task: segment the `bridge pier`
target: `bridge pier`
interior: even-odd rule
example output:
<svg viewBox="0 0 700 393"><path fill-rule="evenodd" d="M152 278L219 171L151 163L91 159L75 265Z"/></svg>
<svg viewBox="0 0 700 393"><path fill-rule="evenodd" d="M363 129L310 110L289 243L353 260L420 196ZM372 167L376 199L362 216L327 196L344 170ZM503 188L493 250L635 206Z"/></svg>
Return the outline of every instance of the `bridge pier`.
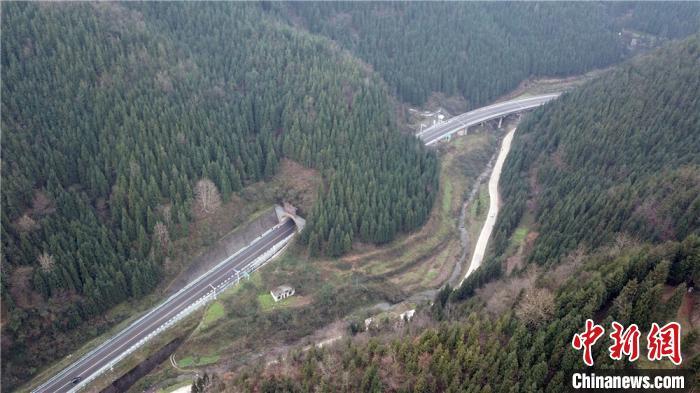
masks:
<svg viewBox="0 0 700 393"><path fill-rule="evenodd" d="M502 123L503 117L500 117L499 119L498 126L499 130L502 126Z"/></svg>

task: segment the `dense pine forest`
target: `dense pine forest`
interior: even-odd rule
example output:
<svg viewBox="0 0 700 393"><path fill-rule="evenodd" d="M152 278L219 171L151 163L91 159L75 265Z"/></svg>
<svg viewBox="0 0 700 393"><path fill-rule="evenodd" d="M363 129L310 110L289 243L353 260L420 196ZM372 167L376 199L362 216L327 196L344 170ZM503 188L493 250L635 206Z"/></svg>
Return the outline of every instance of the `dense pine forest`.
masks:
<svg viewBox="0 0 700 393"><path fill-rule="evenodd" d="M700 26L700 8L695 4L676 4L672 7L659 3L578 4L516 3L447 3L439 4L424 2L400 3L363 3L336 2L332 4L296 3L278 4L280 15L314 32L331 38L373 66L392 88L392 92L406 102L421 104L434 92L464 96L471 108L487 103L513 89L522 81L534 75L547 76L572 75L613 64L629 53L620 38L620 32L628 28L666 38L684 37L697 31Z"/></svg>
<svg viewBox="0 0 700 393"><path fill-rule="evenodd" d="M33 368L66 353L56 337L128 298L140 298L160 282L165 240L185 236L193 216L207 207L200 198L204 188L214 187L224 201L248 184L273 177L282 156L320 170L328 187L310 225L314 249L336 254L346 251L356 235L367 241L384 242L423 223L432 205L436 184L437 159L416 140L398 133L382 82L323 40L295 31L266 17L258 6L235 4L153 4L9 4L3 8L2 63L2 124L4 132L2 176L3 322L3 386L11 386L31 374ZM44 299L38 302L10 297L8 281L28 276L30 288ZM410 209L415 215L397 214Z"/></svg>
<svg viewBox="0 0 700 393"><path fill-rule="evenodd" d="M429 218L438 189L439 157L415 138L397 131L396 102L423 104L433 92L464 96L469 106L487 103L533 75L571 75L616 63L630 54L618 31L630 28L662 40L683 36L700 28L700 8L693 4L673 6L631 4L470 4L170 3L7 3L2 6L2 186L1 195L2 390L16 388L45 366L82 345L67 333L80 331L82 340L102 333L89 323L118 305L141 299L163 283L164 260L173 253L172 244L189 236L192 223L254 184L273 179L283 158L317 170L322 182L298 248L304 256L341 256L357 241L382 245L421 226ZM497 227L496 254L501 254L529 199L536 199L540 235L530 259L548 265L582 242L593 249L624 231L694 256L694 239L675 244L698 231L697 173L698 129L697 40L659 56L630 64L585 89L563 97L550 111L537 113L518 136L504 176L508 178L506 207ZM499 273L499 259L494 259L459 294L471 294L478 283ZM687 271L671 264L668 281L681 282ZM523 180L530 169L537 169L540 191ZM570 167L560 167L545 160L554 151ZM606 167L606 182L593 185L594 172ZM652 267L632 267L641 283ZM566 108L600 100L578 114ZM601 216L617 209L621 212L605 226ZM582 142L604 133L595 149ZM511 315L501 325L514 327L519 321ZM585 231L592 225L602 226L593 235ZM577 196L565 195L569 186L576 187ZM626 166L613 166L620 153ZM570 228L571 216L582 221ZM658 150L645 144L657 140Z"/></svg>
<svg viewBox="0 0 700 393"><path fill-rule="evenodd" d="M534 113L519 129L501 181L506 207L499 219L496 242L503 243L517 224L529 200L534 206L534 216L541 230L529 259L542 264L554 262L577 247L595 248L612 241L617 234L623 233L642 241L682 240L689 235L700 233L700 90L700 40L696 37L685 43L628 63L589 85L565 95L545 110Z"/></svg>
<svg viewBox="0 0 700 393"><path fill-rule="evenodd" d="M300 392L315 388L322 391L405 392L567 392L567 371L584 368L581 353L571 349L571 337L582 330L587 317L609 329L613 321L637 324L645 337L652 322L680 321L683 331L683 368L689 370L696 385L700 380L699 330L687 314L696 295L687 291L700 281L700 191L700 161L700 37L695 37L627 63L536 112L520 126L501 181L505 204L498 222L500 240L494 246L496 254L485 271L498 273L512 249L503 244L523 213L534 214L533 231L539 235L528 252L530 261L507 278L483 285L491 276L477 275L456 292L447 286L415 320L396 329L393 323L327 348L292 352L282 363L248 368L229 383L210 382L211 389L235 389L268 392ZM653 364L646 360L613 362L608 355L608 342L594 346L594 363L598 368L673 367L669 361ZM576 244L583 245L576 253L570 253Z"/></svg>

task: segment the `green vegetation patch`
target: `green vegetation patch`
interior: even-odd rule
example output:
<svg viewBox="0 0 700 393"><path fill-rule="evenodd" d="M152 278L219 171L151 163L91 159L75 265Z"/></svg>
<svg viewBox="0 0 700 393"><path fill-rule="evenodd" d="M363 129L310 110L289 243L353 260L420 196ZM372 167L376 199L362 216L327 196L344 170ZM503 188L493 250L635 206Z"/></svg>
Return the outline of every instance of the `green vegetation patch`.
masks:
<svg viewBox="0 0 700 393"><path fill-rule="evenodd" d="M220 358L220 356L215 354L216 355L207 356L203 356L198 359L197 364L198 365L200 366L205 365L217 363Z"/></svg>
<svg viewBox="0 0 700 393"><path fill-rule="evenodd" d="M452 182L448 179L444 184L444 192L442 200L442 209L443 213L449 213L451 209L452 203L452 195L453 187Z"/></svg>
<svg viewBox="0 0 700 393"><path fill-rule="evenodd" d="M488 182L487 178L479 190L477 198L473 201L470 207L470 211L471 215L475 217L484 214L488 211L489 207Z"/></svg>
<svg viewBox="0 0 700 393"><path fill-rule="evenodd" d="M225 315L225 310L223 304L217 301L212 304L207 310L202 321L202 325L206 327L210 325L214 322L221 318Z"/></svg>
<svg viewBox="0 0 700 393"><path fill-rule="evenodd" d="M213 354L213 355L197 357L198 356L189 356L177 361L177 366L184 368L196 366L202 366L217 363L221 356L217 354Z"/></svg>
<svg viewBox="0 0 700 393"><path fill-rule="evenodd" d="M181 367L189 367L193 365L194 363L194 358L190 356L177 361L178 366Z"/></svg>
<svg viewBox="0 0 700 393"><path fill-rule="evenodd" d="M263 311L268 311L275 307L275 302L271 294L269 293L265 293L258 296L258 301Z"/></svg>
<svg viewBox="0 0 700 393"><path fill-rule="evenodd" d="M515 231L512 237L512 244L516 246L520 246L530 230L526 227L518 227Z"/></svg>

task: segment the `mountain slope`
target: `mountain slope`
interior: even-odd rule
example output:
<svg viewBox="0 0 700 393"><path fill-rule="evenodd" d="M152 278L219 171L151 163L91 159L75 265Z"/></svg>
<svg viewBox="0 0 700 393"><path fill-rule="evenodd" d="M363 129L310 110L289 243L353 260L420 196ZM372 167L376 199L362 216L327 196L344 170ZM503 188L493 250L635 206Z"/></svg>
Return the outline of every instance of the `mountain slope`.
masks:
<svg viewBox="0 0 700 393"><path fill-rule="evenodd" d="M544 110L538 111L520 126L501 180L505 207L498 223L495 248L499 252L530 202L539 231L530 259L545 264L580 246L594 248L611 241L619 232L644 241L680 240L700 230L700 82L700 44L697 36L680 45L676 45L624 65L594 82L561 98Z"/></svg>
<svg viewBox="0 0 700 393"><path fill-rule="evenodd" d="M223 388L251 391L305 391L316 385L331 391L510 392L568 392L568 371L584 368L582 356L570 346L574 333L582 331L588 317L610 330L612 321L637 324L645 338L652 324L678 321L682 326L682 364L696 384L700 375L700 316L698 292L686 290L700 282L700 242L698 216L700 105L700 37L694 37L630 62L533 113L520 125L502 181L505 216L499 217L500 239L486 269L480 268L455 293L448 287L440 292L431 306L419 310L410 323L390 322L332 348L313 349L262 368L244 370ZM592 348L595 365L600 368L673 368L671 361L649 362L642 338L641 357L637 362L613 362L608 355L608 341L603 340ZM518 250L503 244L528 208L535 208L530 232L537 234L533 244ZM537 263L526 264L496 281L504 259L516 251L524 253ZM565 258L561 257L580 243L587 246ZM644 208L646 203L656 208L652 217Z"/></svg>
<svg viewBox="0 0 700 393"><path fill-rule="evenodd" d="M697 339L700 329L697 324L699 311L691 306L689 315L685 311L694 300L693 295L688 295L685 283L674 282L676 273L685 278L694 274L686 267L695 266L695 278L700 278L700 237L691 237L682 243L669 243L653 248L630 248L623 251L606 251L583 259L577 268L555 272L562 282L553 284L551 273L513 283L499 283L465 303L441 303L450 293L439 296L432 310L420 309L408 324L390 320L366 333L333 345L296 352L279 362L238 371L235 378L224 383L215 377L208 391L303 392L319 387L325 391L400 392L448 392L491 393L543 392L554 393L570 391L567 372L584 368L581 353L571 349L571 337L582 330L589 316L609 330L613 319L622 323L637 322L645 337L651 320L662 324L672 319L683 322L683 366L694 379L700 375L700 358ZM614 362L608 356L608 341L606 336L592 348L596 369L647 367L672 368L670 361L650 363L644 359L646 352L642 338L641 357L636 363ZM436 315L450 315L436 321ZM696 325L688 323L691 317Z"/></svg>
<svg viewBox="0 0 700 393"><path fill-rule="evenodd" d="M2 7L2 182L3 387L11 387L43 365L71 350L79 337L67 333L90 326L86 322L127 300L142 298L160 283L169 241L187 236L189 224L196 215L209 214L200 189L213 185L224 202L248 185L274 176L280 158L287 157L322 171L331 197L321 205L334 212L331 229L310 218L308 227L316 229L316 248L331 253L343 253L365 222L388 223L361 236L368 242L382 242L422 224L430 210L436 185L437 158L418 141L397 131L383 83L350 57L334 49L328 41L291 28L264 14L258 4L41 4L13 3ZM385 214L409 208L417 213L410 219L395 215L385 221ZM346 188L346 181L356 186L353 194ZM12 298L10 287L23 295Z"/></svg>
<svg viewBox="0 0 700 393"><path fill-rule="evenodd" d="M548 3L373 3L336 2L332 4L312 2L276 4L274 10L293 24L304 26L311 32L329 37L371 65L387 81L393 92L405 102L420 105L434 92L465 96L469 107L484 105L516 88L520 82L532 76L574 75L613 64L629 54L620 31L628 29L653 34L662 39L683 37L700 30L700 5L690 3L669 5L657 3L578 4Z"/></svg>

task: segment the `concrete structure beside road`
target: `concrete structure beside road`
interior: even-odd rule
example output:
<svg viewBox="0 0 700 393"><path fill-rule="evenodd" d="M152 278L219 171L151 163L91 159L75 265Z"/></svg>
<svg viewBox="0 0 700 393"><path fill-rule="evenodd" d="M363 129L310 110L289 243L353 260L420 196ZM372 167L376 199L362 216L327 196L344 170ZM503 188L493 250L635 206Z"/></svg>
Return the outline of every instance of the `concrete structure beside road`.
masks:
<svg viewBox="0 0 700 393"><path fill-rule="evenodd" d="M296 290L292 287L287 285L281 285L270 292L275 302L276 302L294 295L295 291Z"/></svg>

